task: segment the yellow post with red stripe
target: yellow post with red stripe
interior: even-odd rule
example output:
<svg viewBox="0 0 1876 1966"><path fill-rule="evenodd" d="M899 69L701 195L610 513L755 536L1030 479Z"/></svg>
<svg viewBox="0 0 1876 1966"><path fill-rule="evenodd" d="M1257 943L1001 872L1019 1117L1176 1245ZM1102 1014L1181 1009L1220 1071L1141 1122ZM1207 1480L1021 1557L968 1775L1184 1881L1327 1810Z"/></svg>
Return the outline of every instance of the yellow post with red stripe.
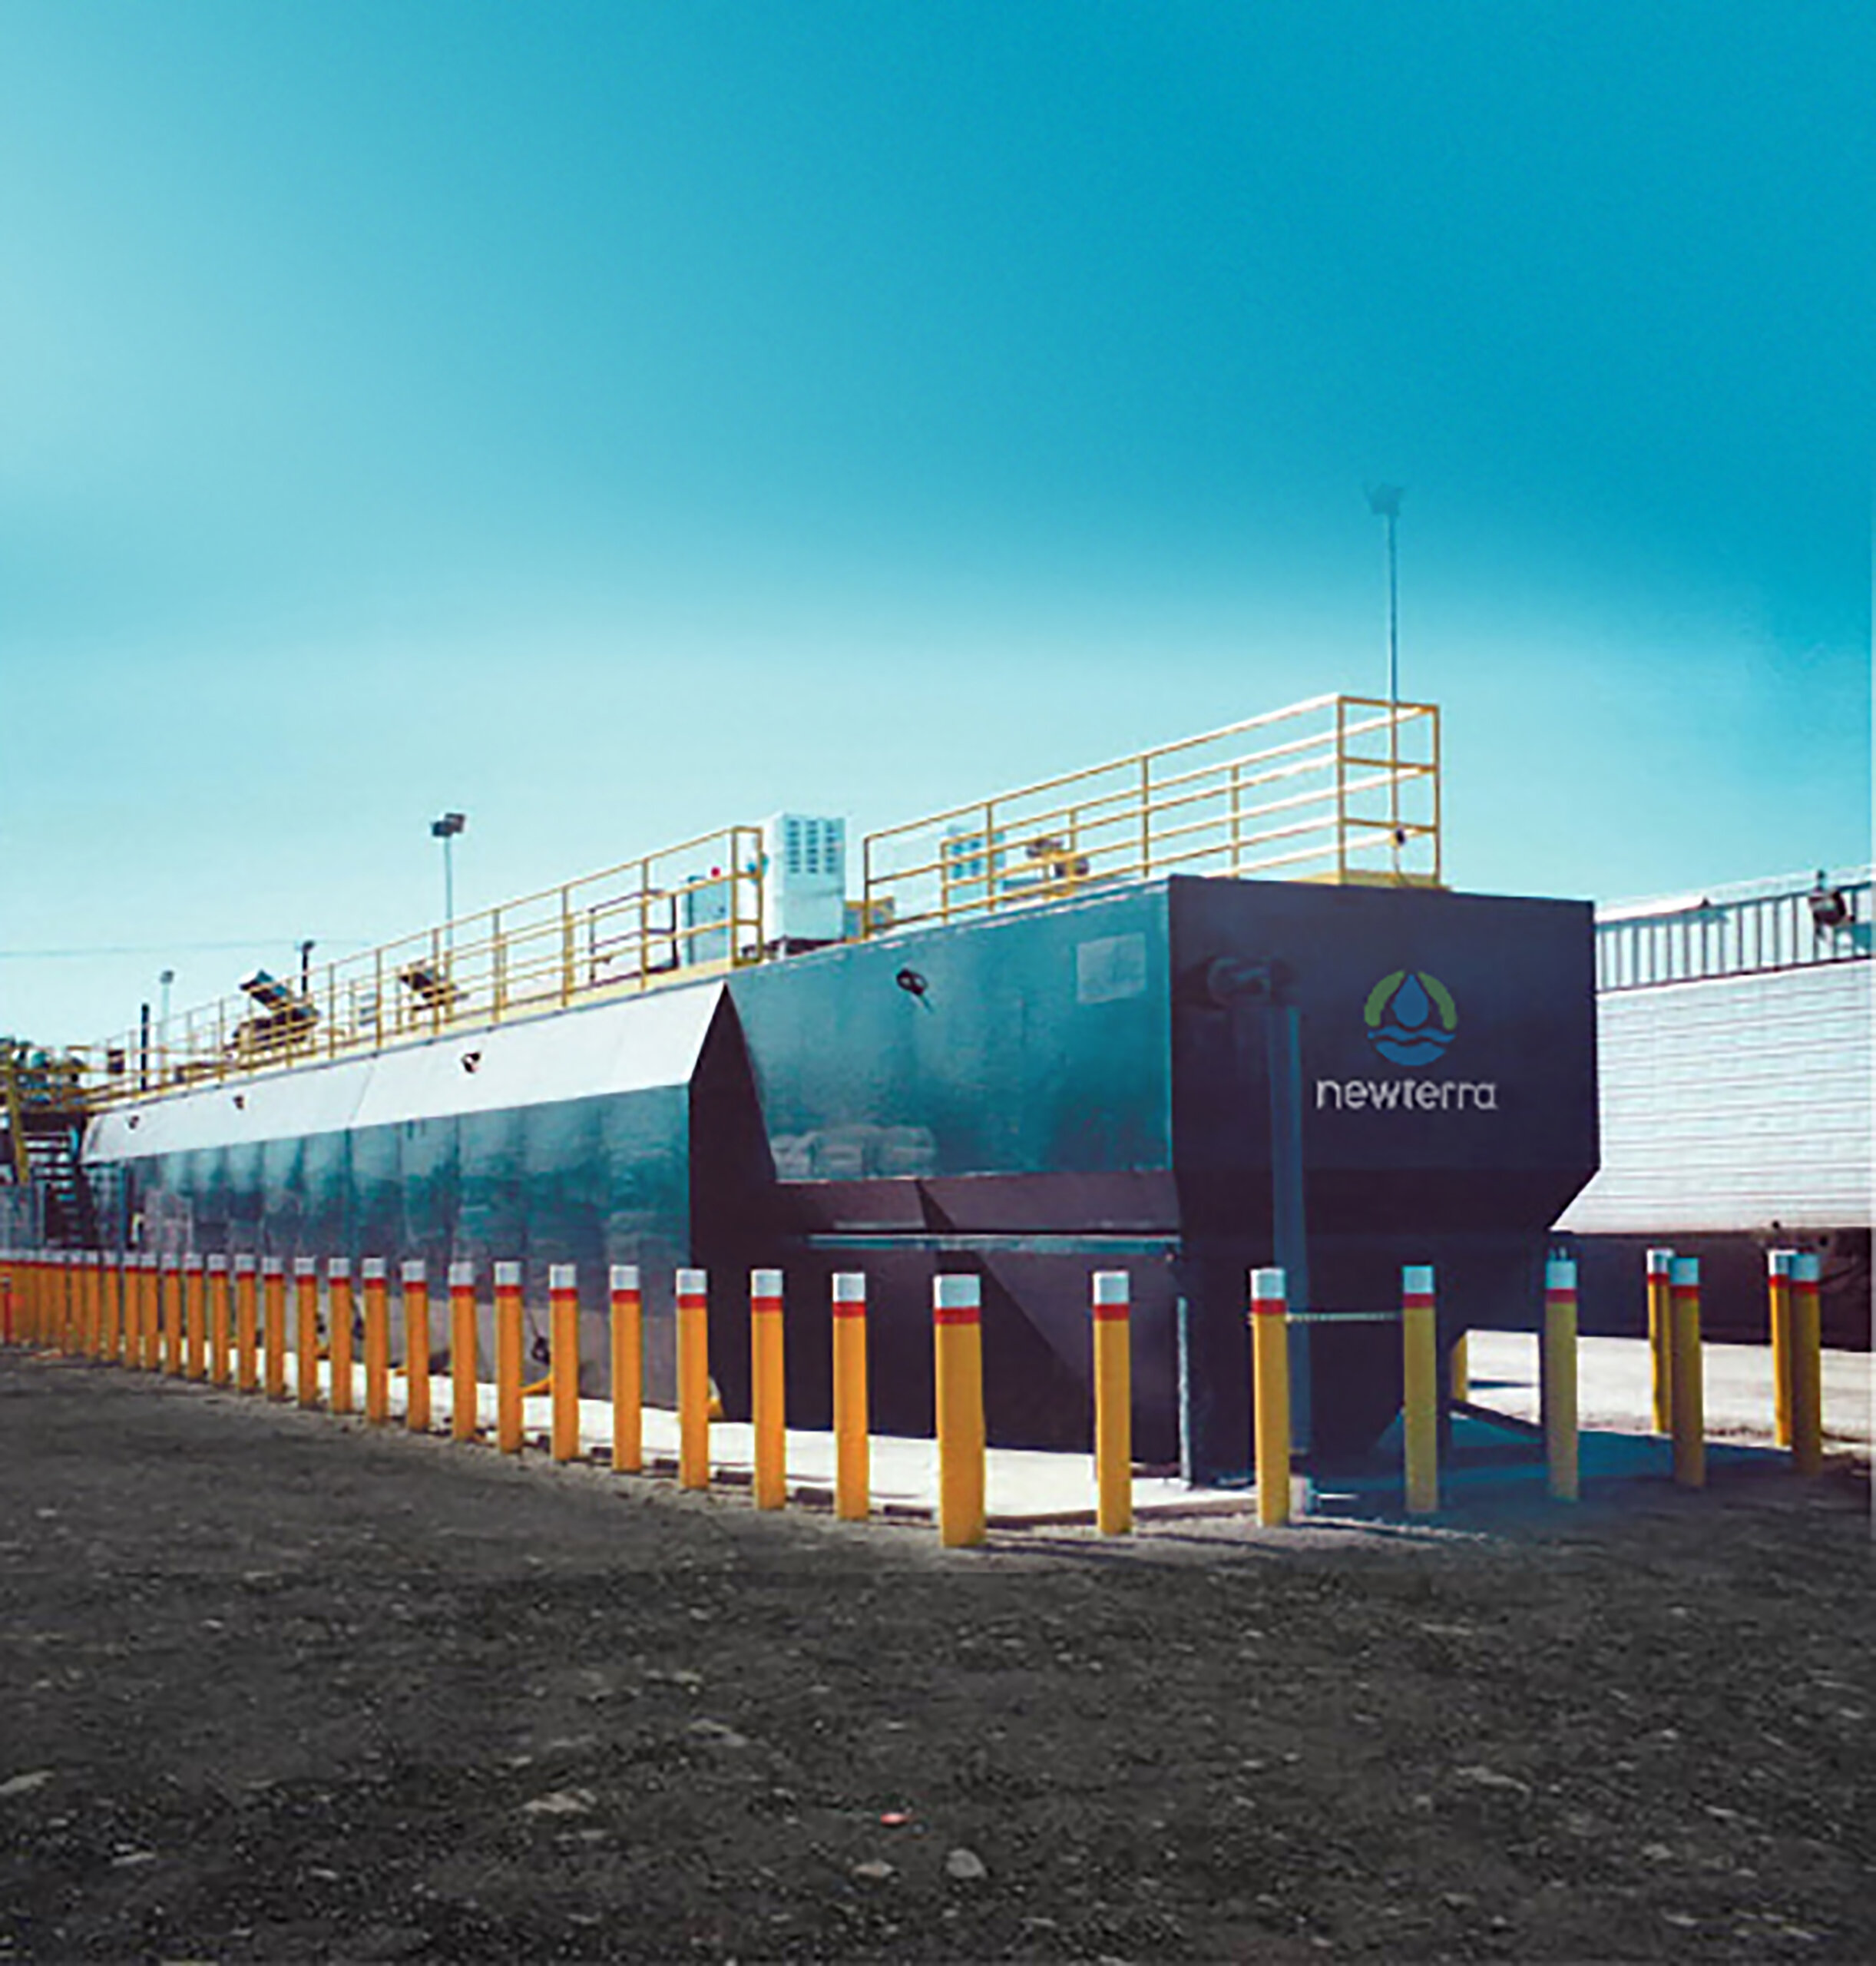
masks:
<svg viewBox="0 0 1876 1966"><path fill-rule="evenodd" d="M81 1346L84 1355L95 1359L101 1353L101 1294L99 1285L99 1259L96 1251L84 1250L78 1253L81 1282Z"/></svg>
<svg viewBox="0 0 1876 1966"><path fill-rule="evenodd" d="M422 1259L405 1259L402 1267L405 1373L406 1392L405 1422L408 1431L427 1433L431 1425L430 1342L427 1279L425 1263Z"/></svg>
<svg viewBox="0 0 1876 1966"><path fill-rule="evenodd" d="M1677 1256L1672 1260L1669 1279L1672 1343L1672 1410L1674 1478L1679 1485L1695 1488L1705 1486L1704 1385L1699 1259Z"/></svg>
<svg viewBox="0 0 1876 1966"><path fill-rule="evenodd" d="M640 1272L635 1265L611 1265L609 1274L609 1309L612 1424L611 1465L615 1471L637 1473L643 1468L643 1319Z"/></svg>
<svg viewBox="0 0 1876 1966"><path fill-rule="evenodd" d="M15 1258L8 1256L0 1263L0 1342L10 1347L15 1342L15 1279L16 1266Z"/></svg>
<svg viewBox="0 0 1876 1966"><path fill-rule="evenodd" d="M229 1282L229 1259L226 1254L211 1254L206 1259L208 1339L207 1366L210 1383L225 1386L230 1379L230 1308Z"/></svg>
<svg viewBox="0 0 1876 1966"><path fill-rule="evenodd" d="M452 1394L452 1438L458 1442L472 1441L476 1436L479 1417L479 1385L477 1366L477 1312L474 1264L466 1261L452 1261L448 1273L450 1329L449 1349Z"/></svg>
<svg viewBox="0 0 1876 1966"><path fill-rule="evenodd" d="M1426 1265L1404 1266L1401 1274L1405 1508L1410 1515L1434 1514L1439 1508L1438 1343L1434 1269Z"/></svg>
<svg viewBox="0 0 1876 1966"><path fill-rule="evenodd" d="M1262 1526L1283 1526L1291 1521L1292 1428L1286 1276L1281 1267L1264 1267L1251 1272L1249 1319L1252 1348L1255 1481L1259 1524Z"/></svg>
<svg viewBox="0 0 1876 1966"><path fill-rule="evenodd" d="M1817 1253L1805 1252L1795 1254L1792 1273L1791 1353L1792 1445L1794 1470L1805 1478L1817 1478L1823 1471L1823 1443L1821 1261Z"/></svg>
<svg viewBox="0 0 1876 1966"><path fill-rule="evenodd" d="M183 1284L180 1259L174 1255L164 1258L162 1273L166 1373L170 1376L182 1377L186 1366L184 1327Z"/></svg>
<svg viewBox="0 0 1876 1966"><path fill-rule="evenodd" d="M1792 1362L1792 1274L1796 1252L1787 1248L1767 1251L1768 1334L1773 1387L1775 1444L1781 1448L1791 1448L1793 1437Z"/></svg>
<svg viewBox="0 0 1876 1966"><path fill-rule="evenodd" d="M858 1273L835 1273L832 1279L832 1328L834 1429L835 1438L835 1514L841 1520L865 1521L870 1514L870 1458L865 1276Z"/></svg>
<svg viewBox="0 0 1876 1966"><path fill-rule="evenodd" d="M327 1276L330 1409L335 1415L348 1415L354 1410L354 1308L350 1260L339 1256L327 1261Z"/></svg>
<svg viewBox="0 0 1876 1966"><path fill-rule="evenodd" d="M1131 1344L1130 1279L1125 1271L1096 1271L1091 1279L1091 1315L1097 1531L1107 1536L1127 1534L1133 1527Z"/></svg>
<svg viewBox="0 0 1876 1966"><path fill-rule="evenodd" d="M121 1253L114 1250L104 1255L103 1282L104 1307L104 1355L112 1364L121 1363L124 1352L124 1319L123 1263ZM8 1339L11 1339L12 1314L9 1296L5 1305L4 1313Z"/></svg>
<svg viewBox="0 0 1876 1966"><path fill-rule="evenodd" d="M773 1269L753 1269L750 1279L751 1408L753 1445L753 1500L758 1510L783 1508L786 1500L784 1285L782 1271Z"/></svg>
<svg viewBox="0 0 1876 1966"><path fill-rule="evenodd" d="M250 1254L237 1254L233 1259L236 1318L235 1361L237 1389L251 1392L257 1388L258 1312L257 1309L256 1257Z"/></svg>
<svg viewBox="0 0 1876 1966"><path fill-rule="evenodd" d="M385 1425L389 1420L389 1317L387 1265L384 1258L368 1257L362 1259L363 1332L366 1402L365 1415L369 1425Z"/></svg>
<svg viewBox="0 0 1876 1966"><path fill-rule="evenodd" d="M1548 1492L1553 1499L1573 1501L1580 1498L1580 1471L1577 1365L1578 1319L1577 1264L1568 1258L1552 1258L1546 1265L1543 1329L1540 1364L1540 1395L1547 1458Z"/></svg>
<svg viewBox="0 0 1876 1966"><path fill-rule="evenodd" d="M316 1259L300 1256L294 1260L296 1312L296 1388L297 1405L303 1408L316 1408L319 1400L319 1303Z"/></svg>
<svg viewBox="0 0 1876 1966"><path fill-rule="evenodd" d="M550 1349L551 1388L551 1450L554 1461L564 1463L577 1458L580 1449L580 1412L578 1301L577 1270L573 1264L551 1265L549 1273Z"/></svg>
<svg viewBox="0 0 1876 1966"><path fill-rule="evenodd" d="M1656 1434L1672 1432L1673 1377L1673 1333L1669 1278L1674 1253L1664 1246L1649 1249L1645 1257L1647 1322L1650 1355L1652 1424Z"/></svg>
<svg viewBox="0 0 1876 1966"><path fill-rule="evenodd" d="M498 1451L506 1454L519 1454L523 1445L524 1412L521 1387L523 1348L523 1295L521 1264L514 1261L498 1261L495 1266L495 1359Z"/></svg>
<svg viewBox="0 0 1876 1966"><path fill-rule="evenodd" d="M938 1461L939 1531L941 1544L964 1547L982 1543L987 1531L986 1480L986 1434L983 1398L980 1279L977 1276L952 1274L935 1277L933 1292L935 1428Z"/></svg>
<svg viewBox="0 0 1876 1966"><path fill-rule="evenodd" d="M284 1260L277 1257L263 1256L260 1267L263 1334L263 1381L266 1396L270 1400L283 1401L286 1396L286 1361L287 1338L286 1286Z"/></svg>
<svg viewBox="0 0 1876 1966"><path fill-rule="evenodd" d="M185 1375L190 1380L203 1381L207 1375L207 1326L203 1259L200 1254L190 1251L184 1258L183 1268L185 1333Z"/></svg>
<svg viewBox="0 0 1876 1966"><path fill-rule="evenodd" d="M710 1376L708 1359L707 1274L703 1269L687 1268L677 1272L677 1392L680 1439L679 1481L682 1488L701 1491L709 1488Z"/></svg>

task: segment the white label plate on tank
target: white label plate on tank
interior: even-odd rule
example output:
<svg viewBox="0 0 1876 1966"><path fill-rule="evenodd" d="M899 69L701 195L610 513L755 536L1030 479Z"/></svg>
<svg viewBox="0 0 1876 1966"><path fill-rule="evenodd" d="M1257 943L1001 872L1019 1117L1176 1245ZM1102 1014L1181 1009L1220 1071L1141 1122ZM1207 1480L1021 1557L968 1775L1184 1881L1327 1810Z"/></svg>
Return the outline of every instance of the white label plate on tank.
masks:
<svg viewBox="0 0 1876 1966"><path fill-rule="evenodd" d="M1134 932L1113 937L1093 939L1078 944L1076 952L1077 1003L1086 1005L1122 1001L1145 995L1146 984L1146 961L1144 935Z"/></svg>

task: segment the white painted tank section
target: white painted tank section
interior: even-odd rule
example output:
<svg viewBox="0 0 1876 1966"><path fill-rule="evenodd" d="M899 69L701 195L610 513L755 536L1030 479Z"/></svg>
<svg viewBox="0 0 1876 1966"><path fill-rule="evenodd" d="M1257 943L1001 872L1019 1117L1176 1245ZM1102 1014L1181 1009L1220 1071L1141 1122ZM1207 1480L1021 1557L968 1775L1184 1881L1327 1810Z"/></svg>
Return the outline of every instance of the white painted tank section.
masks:
<svg viewBox="0 0 1876 1966"><path fill-rule="evenodd" d="M84 1152L87 1161L111 1162L203 1147L253 1143L477 1112L508 1110L688 1084L724 986L718 981L653 993L509 1025L455 1034L426 1044L224 1084L105 1112L88 1126Z"/></svg>
<svg viewBox="0 0 1876 1966"><path fill-rule="evenodd" d="M1597 999L1603 1168L1560 1220L1560 1228L1586 1233L1754 1231L1777 1222L1792 1230L1867 1226L1871 1223L1872 1016L1876 1011L1876 961L1858 961L1601 993Z"/></svg>

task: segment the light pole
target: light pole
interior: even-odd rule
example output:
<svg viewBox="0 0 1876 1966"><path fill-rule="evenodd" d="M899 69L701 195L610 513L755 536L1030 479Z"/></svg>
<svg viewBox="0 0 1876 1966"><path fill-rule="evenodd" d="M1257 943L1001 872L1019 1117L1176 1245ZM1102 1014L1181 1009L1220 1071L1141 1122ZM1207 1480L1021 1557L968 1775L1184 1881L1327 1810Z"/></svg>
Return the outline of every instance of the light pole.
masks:
<svg viewBox="0 0 1876 1966"><path fill-rule="evenodd" d="M452 845L454 839L465 830L467 816L461 812L447 812L431 823L431 835L442 842L443 849L445 903L444 921L446 927L453 921L454 912Z"/></svg>
<svg viewBox="0 0 1876 1966"><path fill-rule="evenodd" d="M1401 852L1405 837L1400 822L1399 720L1397 525L1405 488L1395 485L1381 485L1367 488L1371 511L1384 522L1388 579L1388 684L1391 833L1395 872L1399 875Z"/></svg>

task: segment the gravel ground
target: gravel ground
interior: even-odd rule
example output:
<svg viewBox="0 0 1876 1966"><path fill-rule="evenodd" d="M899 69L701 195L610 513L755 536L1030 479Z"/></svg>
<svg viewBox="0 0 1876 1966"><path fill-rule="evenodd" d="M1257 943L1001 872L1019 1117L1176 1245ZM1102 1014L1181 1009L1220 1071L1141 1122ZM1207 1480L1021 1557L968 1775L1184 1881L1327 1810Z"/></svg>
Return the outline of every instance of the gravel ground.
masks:
<svg viewBox="0 0 1876 1966"><path fill-rule="evenodd" d="M1334 1523L1262 1534L1235 1520L1160 1524L1123 1544L1078 1532L1003 1533L984 1551L944 1553L928 1529L755 1515L744 1495L680 1497L666 1483L498 1457L90 1365L10 1352L0 1358L0 1958L767 1959L1876 1959L1876 1694L1867 1476L1842 1471L1808 1491L1780 1474L1740 1474L1696 1496L1652 1481L1597 1490L1573 1511L1476 1490L1431 1529Z"/></svg>

